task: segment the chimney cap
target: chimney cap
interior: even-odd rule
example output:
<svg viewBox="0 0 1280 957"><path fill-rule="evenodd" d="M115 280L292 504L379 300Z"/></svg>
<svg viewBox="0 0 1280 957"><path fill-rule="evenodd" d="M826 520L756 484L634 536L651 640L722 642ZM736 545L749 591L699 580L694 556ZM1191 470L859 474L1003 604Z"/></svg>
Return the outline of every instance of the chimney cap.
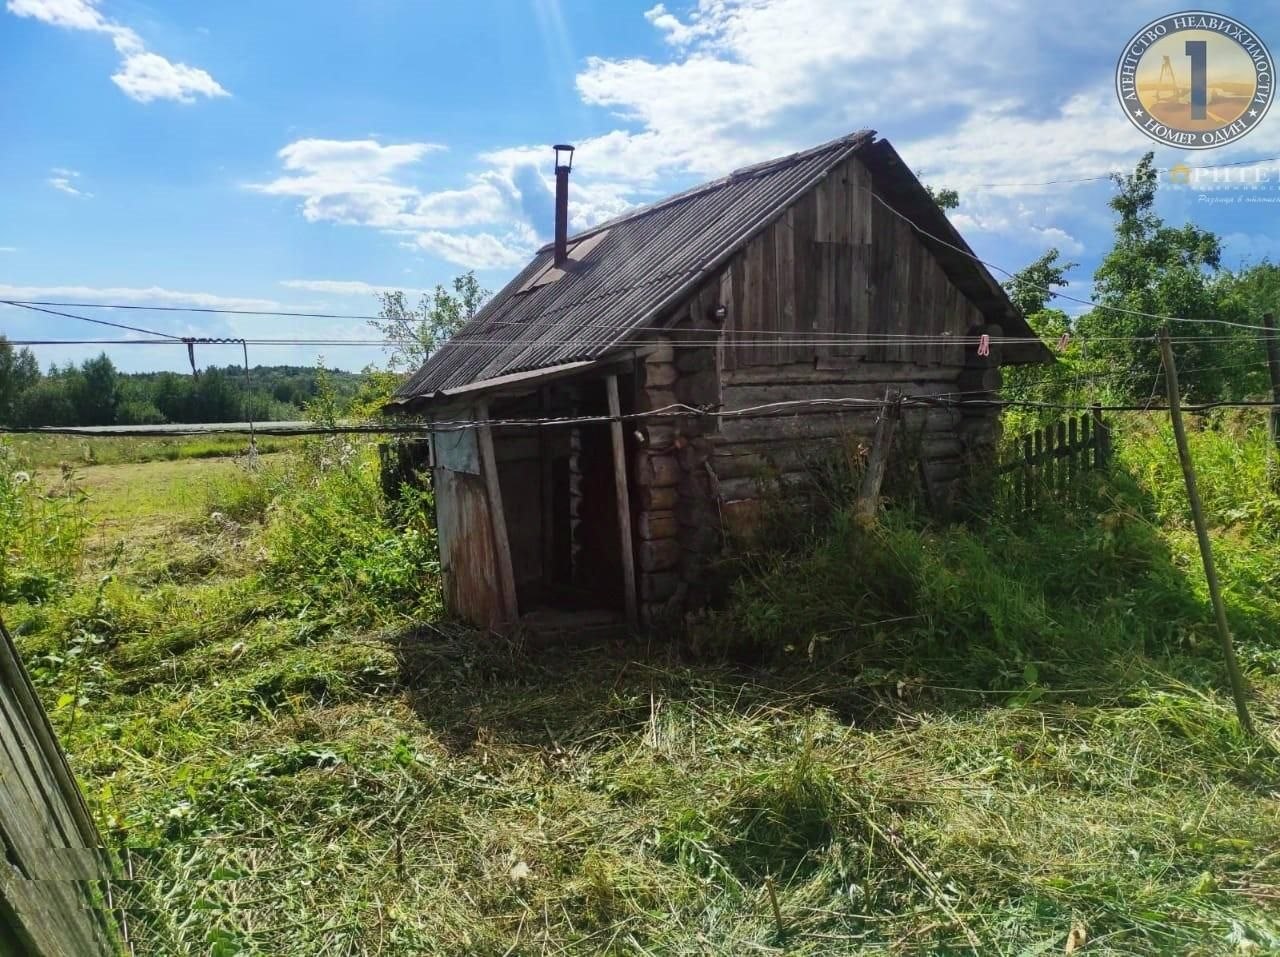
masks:
<svg viewBox="0 0 1280 957"><path fill-rule="evenodd" d="M557 168L564 166L571 169L573 156L575 149L574 145L564 144L556 144L552 147L556 155L555 160ZM562 165L560 154L563 152L567 153L567 161Z"/></svg>

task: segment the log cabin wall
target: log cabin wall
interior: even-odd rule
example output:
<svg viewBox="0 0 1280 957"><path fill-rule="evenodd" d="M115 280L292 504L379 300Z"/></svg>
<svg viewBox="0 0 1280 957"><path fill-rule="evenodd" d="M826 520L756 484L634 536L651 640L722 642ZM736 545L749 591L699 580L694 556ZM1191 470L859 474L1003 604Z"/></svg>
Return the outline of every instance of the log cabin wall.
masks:
<svg viewBox="0 0 1280 957"><path fill-rule="evenodd" d="M677 312L670 337L659 340L642 363L638 384L638 410L651 411L678 402L734 409L781 401L847 397L881 399L888 385L906 394L926 396L999 390L999 354L983 359L960 339L1001 332L955 287L909 225L872 198L873 176L852 157L786 210L733 257ZM642 620L652 624L702 603L706 566L720 550L724 528L751 522L766 487L803 481L817 462L843 441L870 442L878 409L870 408L768 418L676 418L649 421L633 465L636 492L637 568ZM898 445L917 458L927 500L940 512L948 510L977 466L991 456L999 434L997 409L905 409ZM714 318L717 305L728 307L723 320Z"/></svg>
<svg viewBox="0 0 1280 957"><path fill-rule="evenodd" d="M855 157L848 159L749 243L701 293L699 300L714 298L728 307L721 347L722 404L730 409L786 400L849 397L879 399L890 385L905 394L926 396L999 389L999 355L981 359L962 339L980 333L1000 333L954 285L910 225L875 199L872 173ZM870 441L876 408L780 418L725 420L716 439L713 460L727 517L749 511L764 471L785 482L800 478L815 459L816 448L847 437ZM900 434L920 460L928 498L941 511L950 507L974 466L994 448L1000 424L997 410L907 409ZM954 336L955 344L937 341Z"/></svg>

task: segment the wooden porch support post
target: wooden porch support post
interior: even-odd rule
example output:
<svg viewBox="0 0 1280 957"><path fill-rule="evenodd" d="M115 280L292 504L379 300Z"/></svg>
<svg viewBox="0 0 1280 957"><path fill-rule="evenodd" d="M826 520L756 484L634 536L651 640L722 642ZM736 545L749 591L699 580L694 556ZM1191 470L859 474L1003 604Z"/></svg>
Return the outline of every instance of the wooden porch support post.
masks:
<svg viewBox="0 0 1280 957"><path fill-rule="evenodd" d="M554 434L547 428L538 428L537 433L539 454L542 555L542 580L544 587L550 587L554 578L555 551L554 516L554 496L553 492L554 470L551 443ZM551 416L552 400L547 386L543 386L539 391L541 414L545 419Z"/></svg>
<svg viewBox="0 0 1280 957"><path fill-rule="evenodd" d="M627 468L617 375L611 374L606 377L606 383L611 430L615 485L623 564L625 604L628 623L633 629L638 623L636 577Z"/></svg>
<svg viewBox="0 0 1280 957"><path fill-rule="evenodd" d="M478 430L481 459L481 466L486 486L503 607L503 619L505 623L514 623L519 615L512 560L490 423L487 402L479 402L476 417L480 425Z"/></svg>

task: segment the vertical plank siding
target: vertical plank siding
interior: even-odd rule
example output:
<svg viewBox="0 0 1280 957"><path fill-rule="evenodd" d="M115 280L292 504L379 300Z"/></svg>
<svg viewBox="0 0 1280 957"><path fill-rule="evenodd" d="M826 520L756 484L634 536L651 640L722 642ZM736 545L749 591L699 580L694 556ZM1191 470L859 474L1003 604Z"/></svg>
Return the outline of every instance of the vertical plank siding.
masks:
<svg viewBox="0 0 1280 957"><path fill-rule="evenodd" d="M889 382L908 395L938 395L959 391L959 380L973 362L961 340L986 322L980 310L956 288L910 226L873 199L871 172L856 158L850 158L789 207L724 266L704 289L729 309L721 339L722 405L730 410L767 401L856 396L877 399ZM762 472L787 482L812 465L816 443L832 446L841 441L869 441L875 415L848 409L833 413L724 423L716 440L715 469L723 484L722 497L752 497ZM966 472L969 438L956 411L937 410L928 415L907 411L900 440L918 442L924 480L945 504ZM999 426L994 410L983 421L990 438ZM921 341L920 337L954 338L956 343Z"/></svg>
<svg viewBox="0 0 1280 957"><path fill-rule="evenodd" d="M956 348L900 339L867 344L854 336L951 335L958 338L985 321L979 310L956 289L908 224L872 199L870 173L853 157L785 211L735 256L716 279L729 312L725 326L725 368L789 364L819 357L841 356L863 358L869 361L948 365L964 364ZM822 339L819 344L796 342L791 332Z"/></svg>
<svg viewBox="0 0 1280 957"><path fill-rule="evenodd" d="M14 644L0 622L0 845L6 860L0 866L0 952L41 957L103 957L121 952L119 942L107 916L100 887L108 874L100 840L52 730L24 670Z"/></svg>

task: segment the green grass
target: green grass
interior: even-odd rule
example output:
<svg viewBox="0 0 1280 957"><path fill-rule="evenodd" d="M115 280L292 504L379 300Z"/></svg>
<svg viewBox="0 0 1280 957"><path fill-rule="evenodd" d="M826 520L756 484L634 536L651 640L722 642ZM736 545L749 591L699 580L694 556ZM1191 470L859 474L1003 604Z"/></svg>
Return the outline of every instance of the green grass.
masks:
<svg viewBox="0 0 1280 957"><path fill-rule="evenodd" d="M6 613L123 873L116 889L138 954L426 954L1061 953L1072 930L1087 938L1086 953L1260 954L1280 949L1280 767L1273 753L1280 707L1280 564L1263 438L1228 419L1193 436L1262 742L1241 736L1225 688L1198 564L1164 433L1124 423L1119 474L1080 506L1032 521L1013 515L971 527L931 525L899 509L871 530L839 517L784 554L750 556L731 603L695 626L692 639L539 651L439 621L425 502L392 513L378 497L367 449L348 443L312 443L255 474L216 461L157 463L85 481L94 515L124 517L99 527L77 588L43 604L14 603ZM139 526L151 528L144 548L130 544Z"/></svg>
<svg viewBox="0 0 1280 957"><path fill-rule="evenodd" d="M250 447L248 437L240 435L222 435L170 438L84 438L75 436L25 434L8 437L7 443L25 467L56 467L66 464L74 467L229 457L245 455ZM258 452L262 454L296 450L299 444L297 438L261 436L256 441Z"/></svg>

